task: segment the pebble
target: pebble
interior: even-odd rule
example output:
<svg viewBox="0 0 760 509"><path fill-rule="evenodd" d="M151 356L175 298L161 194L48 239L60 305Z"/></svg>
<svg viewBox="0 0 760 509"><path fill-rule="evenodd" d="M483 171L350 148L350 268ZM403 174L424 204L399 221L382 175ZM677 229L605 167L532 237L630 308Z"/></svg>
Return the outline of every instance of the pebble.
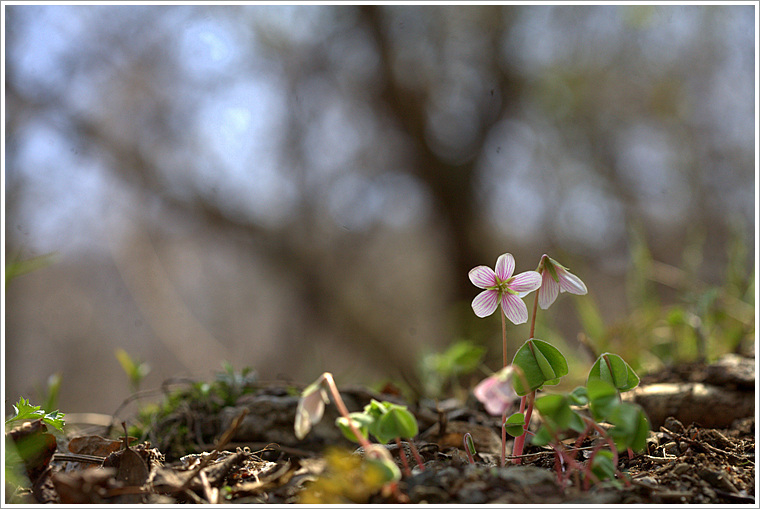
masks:
<svg viewBox="0 0 760 509"><path fill-rule="evenodd" d="M678 463L673 467L672 472L676 475L681 475L687 472L691 469L690 465L686 463Z"/></svg>

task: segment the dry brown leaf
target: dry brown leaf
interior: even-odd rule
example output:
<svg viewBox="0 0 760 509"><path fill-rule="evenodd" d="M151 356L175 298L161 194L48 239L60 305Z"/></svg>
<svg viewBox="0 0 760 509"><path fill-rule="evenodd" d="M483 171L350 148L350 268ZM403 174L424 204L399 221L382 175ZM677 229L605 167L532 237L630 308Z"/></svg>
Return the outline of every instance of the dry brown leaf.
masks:
<svg viewBox="0 0 760 509"><path fill-rule="evenodd" d="M75 454L80 454L98 456L105 458L110 454L119 451L123 444L123 440L115 440L95 435L87 435L72 438L68 445L69 451ZM138 440L134 437L129 437L129 443Z"/></svg>

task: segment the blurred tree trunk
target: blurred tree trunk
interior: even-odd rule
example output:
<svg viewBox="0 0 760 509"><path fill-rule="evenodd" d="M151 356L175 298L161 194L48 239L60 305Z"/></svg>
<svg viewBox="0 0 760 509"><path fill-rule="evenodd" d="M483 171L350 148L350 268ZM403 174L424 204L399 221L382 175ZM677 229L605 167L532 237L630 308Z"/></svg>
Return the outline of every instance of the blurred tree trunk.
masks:
<svg viewBox="0 0 760 509"><path fill-rule="evenodd" d="M513 108L519 101L520 82L518 76L510 74L499 61L501 53L499 47L506 31L510 29L512 17L505 16L500 7L480 7L480 19L489 24L484 30L482 36L488 38L487 45L490 49L487 55L489 70L498 69L496 88L501 99L496 111L484 118L478 129L473 156L461 163L448 162L437 155L426 141L426 108L429 90L419 92L402 86L395 78L392 70L393 60L389 31L383 28L383 7L368 5L360 8L363 20L367 24L380 52L384 78L384 86L380 95L387 111L413 142L415 157L413 175L426 186L432 198L436 216L450 256L450 268L453 274L453 300L468 299L473 295L473 288L467 276L470 269L477 265L489 263L486 258L494 253L485 253L478 243L477 222L477 211L482 208L476 201L475 181L477 158L481 153L486 137L493 125L509 116Z"/></svg>

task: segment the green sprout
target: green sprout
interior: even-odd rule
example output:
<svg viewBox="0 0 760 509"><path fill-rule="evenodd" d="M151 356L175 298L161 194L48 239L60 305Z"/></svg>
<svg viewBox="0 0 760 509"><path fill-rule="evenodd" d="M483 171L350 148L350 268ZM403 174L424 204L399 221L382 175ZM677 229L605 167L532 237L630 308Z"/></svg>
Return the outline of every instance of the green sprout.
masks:
<svg viewBox="0 0 760 509"><path fill-rule="evenodd" d="M138 392L142 381L150 371L150 367L147 363L135 360L124 350L119 348L118 348L115 352L116 357L128 378L131 391L134 393Z"/></svg>

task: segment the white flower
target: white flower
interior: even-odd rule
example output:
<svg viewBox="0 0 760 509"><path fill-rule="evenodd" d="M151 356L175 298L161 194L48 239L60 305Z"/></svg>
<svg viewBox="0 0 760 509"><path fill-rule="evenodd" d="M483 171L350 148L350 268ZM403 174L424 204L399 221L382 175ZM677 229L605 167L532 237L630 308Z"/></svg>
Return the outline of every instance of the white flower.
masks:
<svg viewBox="0 0 760 509"><path fill-rule="evenodd" d="M515 262L512 254L506 253L498 257L494 270L486 266L479 266L472 269L469 273L470 280L477 287L485 290L475 297L472 303L473 310L477 316L482 318L491 315L497 308L500 302L502 310L507 318L515 324L525 323L528 318L528 312L525 303L520 299L541 286L541 277L539 273L534 271L529 271L513 276L515 268Z"/></svg>
<svg viewBox="0 0 760 509"><path fill-rule="evenodd" d="M541 274L542 280L538 295L538 302L541 309L547 309L556 299L560 292L567 292L578 295L583 295L587 293L587 287L579 277L571 273L563 266L545 254L542 257L537 270Z"/></svg>
<svg viewBox="0 0 760 509"><path fill-rule="evenodd" d="M313 383L304 390L298 402L296 413L294 428L296 437L300 440L304 438L308 433L313 425L317 424L323 416L325 404L330 402L326 392L321 386L322 377L317 382Z"/></svg>

